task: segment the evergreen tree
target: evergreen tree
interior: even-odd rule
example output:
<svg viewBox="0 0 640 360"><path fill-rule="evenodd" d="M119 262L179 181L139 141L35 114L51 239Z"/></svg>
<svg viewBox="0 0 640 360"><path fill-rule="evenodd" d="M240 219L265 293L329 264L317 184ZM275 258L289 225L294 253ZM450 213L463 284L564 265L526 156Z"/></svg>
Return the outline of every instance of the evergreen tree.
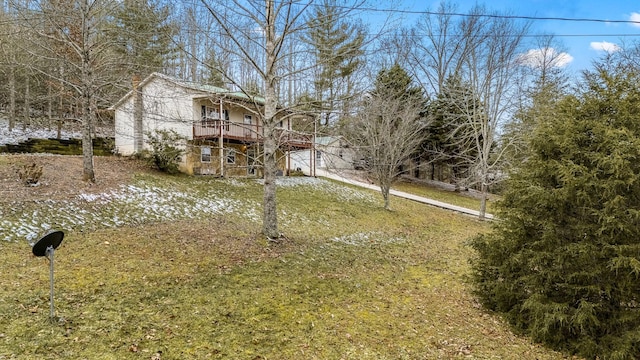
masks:
<svg viewBox="0 0 640 360"><path fill-rule="evenodd" d="M166 63L175 53L176 49L171 39L177 30L170 19L171 9L162 2L155 0L124 0L115 14L115 24L111 30L116 40L116 53L123 57L123 67L129 80L133 74L143 78L153 72L162 71Z"/></svg>
<svg viewBox="0 0 640 360"><path fill-rule="evenodd" d="M316 6L311 16L307 18L308 33L303 37L304 41L313 47L317 71L314 83L317 98L322 105L322 124L328 126L332 120L338 104L345 101L352 95L353 84L350 78L362 64L361 55L363 54L364 32L362 26L354 23L349 23L344 20L344 10L337 6L335 0L324 0L320 5Z"/></svg>
<svg viewBox="0 0 640 360"><path fill-rule="evenodd" d="M373 93L379 96L388 96L389 98L404 101L419 101L423 100L423 93L421 87L413 85L413 81L405 69L396 63L388 69L381 70L375 79Z"/></svg>
<svg viewBox="0 0 640 360"><path fill-rule="evenodd" d="M205 83L221 88L226 88L227 84L227 73L226 69L224 65L220 60L218 55L216 55L216 51L209 51L208 57L205 61L206 68L205 79Z"/></svg>
<svg viewBox="0 0 640 360"><path fill-rule="evenodd" d="M429 104L429 125L425 130L425 138L421 148L430 160L437 164L451 167L451 176L458 190L460 178L464 172L476 162L478 151L475 142L475 135L467 120L469 111L481 111L482 106L470 87L464 84L459 76L453 75L446 79L436 99Z"/></svg>
<svg viewBox="0 0 640 360"><path fill-rule="evenodd" d="M477 293L484 304L491 309L504 313L509 321L528 335L557 349L565 349L591 359L634 359L640 354L640 311L640 163L640 103L639 74L624 66L599 65L595 71L586 73L582 93L562 99L553 109L555 115L537 126L531 139L529 159L510 178L493 231L474 240L471 245L478 251L478 257L472 262Z"/></svg>

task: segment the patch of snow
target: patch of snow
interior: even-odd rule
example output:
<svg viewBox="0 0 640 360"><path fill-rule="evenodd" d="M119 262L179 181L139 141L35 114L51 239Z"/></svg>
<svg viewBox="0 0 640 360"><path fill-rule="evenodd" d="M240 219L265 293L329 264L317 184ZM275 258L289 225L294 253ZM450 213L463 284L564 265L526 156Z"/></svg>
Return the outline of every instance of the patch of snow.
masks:
<svg viewBox="0 0 640 360"><path fill-rule="evenodd" d="M71 199L61 200L49 199L31 202L16 202L4 203L0 211L0 241L21 241L26 239L31 245L48 229L61 229L65 231L91 231L101 228L111 228L185 219L205 219L228 214L233 214L259 224L262 218L262 204L254 200L230 198L224 186L212 187L202 191L179 190L172 186L162 187L144 181L140 181L135 184L122 186L117 189L97 194L83 193ZM323 191L329 196L337 196L338 201L375 201L370 193L343 186L321 179L300 177L296 178L279 179L282 186L305 186L304 191ZM400 240L376 233L362 233L334 239L334 241L354 245L362 245L370 243L393 242ZM323 219L307 219L304 214L292 209L282 209L280 213L283 224L302 224L310 221L323 222ZM229 180L221 179L230 186L246 187L251 181Z"/></svg>
<svg viewBox="0 0 640 360"><path fill-rule="evenodd" d="M11 217L15 221L0 220L0 240L13 241L24 239L31 243L45 230L56 228L68 230L92 230L97 228L127 226L169 220L207 218L224 214L235 213L245 217L252 221L258 221L260 217L256 210L259 206L253 202L230 199L220 191L210 191L204 194L187 193L168 188L163 188L142 183L142 184L123 186L119 190L98 194L80 194L75 199L58 201L46 200L28 204L18 203L10 203L2 212Z"/></svg>
<svg viewBox="0 0 640 360"><path fill-rule="evenodd" d="M57 138L57 129L45 129L38 126L23 128L21 123L17 124L12 131L9 131L9 121L5 118L0 118L0 146L8 144L17 144L25 141L31 138L45 139L50 138ZM82 137L81 132L64 130L61 133L61 139L80 138Z"/></svg>

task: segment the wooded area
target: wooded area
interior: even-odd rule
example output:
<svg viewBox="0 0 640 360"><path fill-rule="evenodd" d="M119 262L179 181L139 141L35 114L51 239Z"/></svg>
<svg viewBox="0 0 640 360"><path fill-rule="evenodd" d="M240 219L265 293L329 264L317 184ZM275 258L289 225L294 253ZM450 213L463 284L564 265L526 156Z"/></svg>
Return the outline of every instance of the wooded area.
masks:
<svg viewBox="0 0 640 360"><path fill-rule="evenodd" d="M265 97L264 114L266 140L272 124L268 119L285 112L311 114L315 121L297 124L297 130L312 132L316 128L318 135L351 135L344 131L352 120L363 116L363 96L373 91L376 74L396 66L406 71L413 85L421 88L425 108L431 100L451 100L455 114L441 112L436 122L432 111L421 111L424 126L422 146L405 152L411 156L400 159L402 163L413 159L413 165L429 170L431 178L486 189L500 171L501 157L495 157L495 132L513 113L513 99L521 94L510 86L522 72L517 61L526 48L523 38L529 24L500 17L455 17L449 14L456 6L443 2L434 14L426 14L416 23L401 27L394 20L395 13L381 13L377 22L364 22L369 4L365 1L342 2L335 0L301 2L237 1L185 1L177 3L158 0L77 0L10 0L3 3L0 23L3 36L0 45L2 87L0 91L0 104L11 128L37 122L49 127L82 127L86 144L90 141L93 129L98 126L110 126L110 116L106 109L132 88L132 82L155 71L186 80L214 85ZM461 89L478 100L469 102L456 96L442 97L445 82L452 77L459 79ZM87 146L84 179L93 180L90 150ZM490 9L475 7L468 14L490 13ZM278 142L266 147L267 155ZM501 31L510 36L490 36ZM453 35L458 41L448 41Z"/></svg>
<svg viewBox="0 0 640 360"><path fill-rule="evenodd" d="M444 1L433 11L424 13L416 23L399 25L394 11L376 13L377 20L365 22L372 9L365 0L341 2L337 0L272 2L259 0L166 2L161 0L10 0L2 3L0 52L1 68L0 106L11 128L37 122L49 128L81 127L85 144L90 144L95 127L112 126L108 108L151 72L160 72L184 80L213 85L265 98L259 116L264 126L264 169L274 168L278 140L274 130L276 116L305 113L310 120L295 124L297 130L324 135L341 135L350 141L364 164L374 163L395 168L383 179L376 175L379 184L391 184L403 173L417 173L434 180L454 182L459 189L474 187L483 192L480 208L483 215L489 187L500 182L515 165L526 157L526 139L545 112L547 97L569 94L570 77L556 58L563 47L551 35L531 33L529 22L497 13L480 4L462 14L454 3ZM387 96L375 79L387 71L405 72L410 85L420 90L420 141L395 142L394 147L402 147L402 157L390 163L367 151L371 144L363 143L361 133L353 131L364 117L370 123L386 117L371 116L372 104L385 111L397 105L394 96ZM91 147L86 145L84 179L94 181ZM266 197L273 192L272 171L265 171ZM398 85L394 79L384 85L391 94ZM389 135L399 135L395 126Z"/></svg>

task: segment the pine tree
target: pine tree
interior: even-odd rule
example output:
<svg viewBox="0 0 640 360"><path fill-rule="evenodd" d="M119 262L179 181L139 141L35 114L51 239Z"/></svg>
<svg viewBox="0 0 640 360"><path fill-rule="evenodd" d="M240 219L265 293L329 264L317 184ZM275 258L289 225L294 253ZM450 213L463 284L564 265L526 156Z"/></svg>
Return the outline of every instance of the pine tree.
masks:
<svg viewBox="0 0 640 360"><path fill-rule="evenodd" d="M336 0L324 0L307 19L308 32L304 37L304 41L313 47L317 70L317 74L314 83L317 98L322 105L322 124L328 126L333 119L338 104L346 100L351 96L353 86L350 78L362 64L361 55L363 54L364 34L363 28L357 24L345 22L343 15L345 11L336 6Z"/></svg>
<svg viewBox="0 0 640 360"><path fill-rule="evenodd" d="M123 57L123 67L127 74L126 78L130 79L134 74L143 78L153 72L162 71L168 60L175 55L176 48L171 40L177 29L170 19L171 8L162 2L155 0L124 0L115 14L114 26L110 29L112 35L116 40L115 52Z"/></svg>
<svg viewBox="0 0 640 360"><path fill-rule="evenodd" d="M634 359L640 354L640 311L640 160L640 90L637 86L640 75L624 66L599 65L595 71L586 73L582 93L562 99L553 109L555 116L538 125L532 137L528 159L510 178L493 231L474 240L471 245L478 251L478 257L473 261L474 279L478 296L488 308L504 313L509 321L528 335L557 349L565 349L590 359Z"/></svg>
<svg viewBox="0 0 640 360"><path fill-rule="evenodd" d="M468 84L465 85L460 77L454 74L446 79L441 90L435 100L429 104L429 125L425 130L425 139L422 148L431 161L439 165L446 165L451 167L452 177L457 189L459 185L458 180L466 170L476 162L478 151L475 141L475 135L467 120L469 112L481 111L482 107L479 101Z"/></svg>

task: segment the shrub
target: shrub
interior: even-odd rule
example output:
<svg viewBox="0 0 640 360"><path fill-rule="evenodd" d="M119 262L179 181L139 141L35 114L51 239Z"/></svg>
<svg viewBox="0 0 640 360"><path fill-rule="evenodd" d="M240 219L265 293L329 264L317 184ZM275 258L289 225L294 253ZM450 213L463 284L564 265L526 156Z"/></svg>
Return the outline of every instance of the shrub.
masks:
<svg viewBox="0 0 640 360"><path fill-rule="evenodd" d="M639 78L603 71L589 75L585 92L577 97L569 96L554 106L554 117L539 125L531 139L531 151L526 162L510 178L492 231L473 240L472 245L479 255L473 262L475 290L484 305L503 314L517 328L534 339L557 349L567 350L589 359L637 359L640 352L640 164L640 124L637 119L640 108Z"/></svg>
<svg viewBox="0 0 640 360"><path fill-rule="evenodd" d="M180 147L180 143L185 141L187 139L173 130L157 130L146 134L151 150L148 156L145 154L139 154L146 158L159 170L171 174L179 173L179 163L182 155L185 153L184 149Z"/></svg>
<svg viewBox="0 0 640 360"><path fill-rule="evenodd" d="M28 186L32 186L36 185L39 181L43 173L43 167L33 162L34 163L23 165L18 171L18 175L20 179L24 184Z"/></svg>

